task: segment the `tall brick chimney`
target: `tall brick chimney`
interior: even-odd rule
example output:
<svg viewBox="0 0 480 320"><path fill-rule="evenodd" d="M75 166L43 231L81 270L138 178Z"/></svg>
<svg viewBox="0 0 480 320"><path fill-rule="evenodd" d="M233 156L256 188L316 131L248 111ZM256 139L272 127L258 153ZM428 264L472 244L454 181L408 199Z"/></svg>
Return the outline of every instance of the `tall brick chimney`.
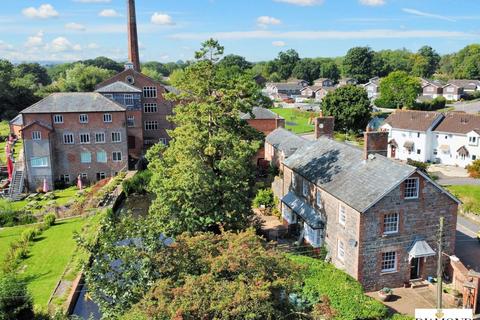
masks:
<svg viewBox="0 0 480 320"><path fill-rule="evenodd" d="M141 71L140 62L139 51L138 38L136 17L135 0L127 0L128 12L128 42L129 56L129 60L133 65L133 69L139 72Z"/></svg>
<svg viewBox="0 0 480 320"><path fill-rule="evenodd" d="M368 126L367 129L364 133L364 159L367 160L369 159L369 155L374 154L379 154L387 157L388 153L388 139L389 131L374 131Z"/></svg>
<svg viewBox="0 0 480 320"><path fill-rule="evenodd" d="M331 139L333 139L334 134L334 130L335 118L330 116L326 116L324 117L322 113L321 113L319 117L315 118L314 122L315 130L315 139L319 139L320 137L325 136Z"/></svg>

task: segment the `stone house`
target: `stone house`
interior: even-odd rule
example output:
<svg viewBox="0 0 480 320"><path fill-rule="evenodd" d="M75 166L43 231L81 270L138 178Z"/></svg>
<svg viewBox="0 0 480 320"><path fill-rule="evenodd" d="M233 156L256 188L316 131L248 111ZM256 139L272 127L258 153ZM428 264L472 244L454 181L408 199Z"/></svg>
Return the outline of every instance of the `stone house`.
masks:
<svg viewBox="0 0 480 320"><path fill-rule="evenodd" d="M50 188L54 188L54 182L61 181L72 185L79 175L84 182L92 182L114 176L119 172L128 169L128 150L126 142L127 136L125 107L97 93L54 93L35 104L21 111L22 120L24 125L21 131L24 144L24 163L28 190L33 190L42 186L45 179Z"/></svg>
<svg viewBox="0 0 480 320"><path fill-rule="evenodd" d="M283 171L283 163L287 158L293 154L300 148L307 144L308 140L297 135L292 133L284 128L280 127L270 133L266 136L265 143L265 160L269 161L273 166L277 167L281 171Z"/></svg>
<svg viewBox="0 0 480 320"><path fill-rule="evenodd" d="M281 202L282 217L292 235L315 248L325 246L332 263L359 281L368 290L378 290L384 287L399 287L413 280L424 279L436 273L436 255L434 251L440 216L445 217L445 254L450 255L454 254L456 220L459 201L416 168L386 158L388 137L388 132L365 132L365 150L333 140L322 135L330 135L323 121L317 121L317 125L324 124L322 131L318 133L317 141L305 142L282 162L283 175L275 180L273 190ZM271 159L281 159L277 149L277 153ZM284 136L295 134L283 131ZM267 137L267 143L272 137Z"/></svg>

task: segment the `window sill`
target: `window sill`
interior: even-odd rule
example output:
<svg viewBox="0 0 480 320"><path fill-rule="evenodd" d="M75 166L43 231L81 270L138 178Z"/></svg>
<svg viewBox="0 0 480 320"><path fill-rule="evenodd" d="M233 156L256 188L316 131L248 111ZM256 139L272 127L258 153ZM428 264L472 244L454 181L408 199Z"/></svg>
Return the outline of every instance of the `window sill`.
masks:
<svg viewBox="0 0 480 320"><path fill-rule="evenodd" d="M400 233L398 231L396 232L384 233L383 232L382 237L386 238L394 236L396 236Z"/></svg>
<svg viewBox="0 0 480 320"><path fill-rule="evenodd" d="M380 275L386 275L393 274L398 272L398 270L393 270L391 271L381 271Z"/></svg>

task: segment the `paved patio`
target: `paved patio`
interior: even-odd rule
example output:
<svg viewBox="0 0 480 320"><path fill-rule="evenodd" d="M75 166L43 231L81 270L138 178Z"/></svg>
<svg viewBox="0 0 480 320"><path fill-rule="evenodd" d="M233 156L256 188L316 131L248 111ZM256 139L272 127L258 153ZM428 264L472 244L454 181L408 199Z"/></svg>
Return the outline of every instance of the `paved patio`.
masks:
<svg viewBox="0 0 480 320"><path fill-rule="evenodd" d="M425 286L426 287L410 288L393 288L394 294L390 302L382 302L389 308L398 313L414 316L415 309L428 308L436 308L436 298L435 291L431 287ZM370 292L366 295L379 300L377 292ZM444 303L443 304L444 308L454 308L455 306L444 302L448 299L443 298Z"/></svg>

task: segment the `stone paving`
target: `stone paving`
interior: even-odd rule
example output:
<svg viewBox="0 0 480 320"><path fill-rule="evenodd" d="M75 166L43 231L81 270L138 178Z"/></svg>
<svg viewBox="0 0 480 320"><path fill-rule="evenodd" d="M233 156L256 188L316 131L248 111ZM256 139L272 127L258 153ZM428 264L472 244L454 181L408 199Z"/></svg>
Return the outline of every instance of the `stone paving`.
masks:
<svg viewBox="0 0 480 320"><path fill-rule="evenodd" d="M436 297L434 289L428 286L413 288L393 288L394 294L390 302L382 302L393 311L403 314L414 316L415 310L424 308L428 309L436 307ZM366 295L379 300L377 292L370 292ZM444 298L444 308L454 308L455 306L447 304Z"/></svg>

